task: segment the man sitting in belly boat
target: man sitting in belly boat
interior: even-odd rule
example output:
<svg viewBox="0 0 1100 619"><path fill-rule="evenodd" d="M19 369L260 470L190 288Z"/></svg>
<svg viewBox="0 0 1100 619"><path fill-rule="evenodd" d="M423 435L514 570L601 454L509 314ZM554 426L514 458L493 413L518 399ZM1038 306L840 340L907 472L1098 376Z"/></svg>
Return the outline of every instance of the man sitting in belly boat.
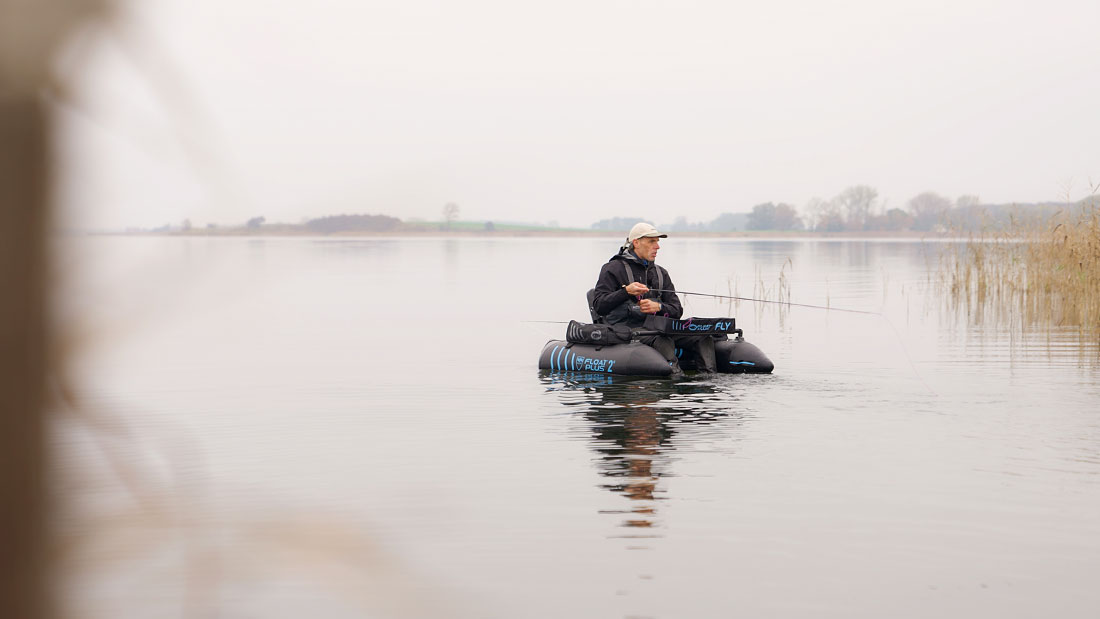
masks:
<svg viewBox="0 0 1100 619"><path fill-rule="evenodd" d="M667 270L654 262L660 248L659 239L668 237L649 223L639 222L631 228L626 241L619 250L601 269L593 297L593 308L602 321L611 324L626 324L633 329L642 328L647 315L655 315L678 319L682 317L683 309ZM638 339L661 353L673 368L674 374L679 374L680 370L675 351L677 347L692 354L700 371L714 373L716 369L713 338L684 336L673 338L662 335L644 335Z"/></svg>

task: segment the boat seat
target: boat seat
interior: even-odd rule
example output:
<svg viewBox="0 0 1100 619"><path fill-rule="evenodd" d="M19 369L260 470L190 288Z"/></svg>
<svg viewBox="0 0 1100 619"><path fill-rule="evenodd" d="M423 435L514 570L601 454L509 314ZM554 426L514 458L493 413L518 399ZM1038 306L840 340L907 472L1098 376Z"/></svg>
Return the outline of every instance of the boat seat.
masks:
<svg viewBox="0 0 1100 619"><path fill-rule="evenodd" d="M601 323L605 321L598 314L595 308L595 289L593 288L586 293L587 302L593 324Z"/></svg>

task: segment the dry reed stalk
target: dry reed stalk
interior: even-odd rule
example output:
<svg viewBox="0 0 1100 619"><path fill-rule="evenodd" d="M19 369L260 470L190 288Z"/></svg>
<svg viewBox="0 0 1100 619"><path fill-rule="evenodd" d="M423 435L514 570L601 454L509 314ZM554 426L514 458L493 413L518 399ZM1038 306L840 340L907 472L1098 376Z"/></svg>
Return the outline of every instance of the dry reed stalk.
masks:
<svg viewBox="0 0 1100 619"><path fill-rule="evenodd" d="M950 252L941 263L941 281L949 303L955 310L964 310L973 321L989 319L1026 328L1077 327L1083 340L1095 342L1100 334L1100 202L1090 198L1044 221L1013 218L1005 229L973 236Z"/></svg>

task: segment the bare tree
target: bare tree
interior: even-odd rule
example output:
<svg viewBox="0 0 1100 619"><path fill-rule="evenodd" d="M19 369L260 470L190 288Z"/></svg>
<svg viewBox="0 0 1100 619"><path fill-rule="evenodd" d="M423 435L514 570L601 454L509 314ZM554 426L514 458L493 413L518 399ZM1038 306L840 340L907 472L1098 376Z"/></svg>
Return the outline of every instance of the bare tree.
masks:
<svg viewBox="0 0 1100 619"><path fill-rule="evenodd" d="M877 190L867 185L857 185L847 188L835 197L833 201L844 216L847 229L852 230L863 230L866 226L867 219L872 214L872 210L876 205L878 194Z"/></svg>
<svg viewBox="0 0 1100 619"><path fill-rule="evenodd" d="M812 230L832 232L844 230L844 220L836 200L827 200L815 197L810 200L803 209L806 214Z"/></svg>
<svg viewBox="0 0 1100 619"><path fill-rule="evenodd" d="M776 207L772 202L755 205L748 216L746 229L751 230L771 230L775 229L775 211Z"/></svg>
<svg viewBox="0 0 1100 619"><path fill-rule="evenodd" d="M958 208L970 208L978 206L980 203L980 199L978 195L960 195L956 200L955 205Z"/></svg>
<svg viewBox="0 0 1100 619"><path fill-rule="evenodd" d="M442 212L446 228L450 229L452 225L458 218L460 210L459 205L453 202L449 202L444 205Z"/></svg>
<svg viewBox="0 0 1100 619"><path fill-rule="evenodd" d="M797 209L791 205L784 203L779 203L776 207L775 217L776 229L781 230L802 230L805 226L803 220L798 214Z"/></svg>
<svg viewBox="0 0 1100 619"><path fill-rule="evenodd" d="M914 219L913 230L929 231L942 222L953 204L948 198L933 192L924 192L912 198L908 203L908 209Z"/></svg>
<svg viewBox="0 0 1100 619"><path fill-rule="evenodd" d="M799 230L803 228L803 222L793 207L784 203L777 205L770 202L754 206L748 217L747 229L752 230Z"/></svg>

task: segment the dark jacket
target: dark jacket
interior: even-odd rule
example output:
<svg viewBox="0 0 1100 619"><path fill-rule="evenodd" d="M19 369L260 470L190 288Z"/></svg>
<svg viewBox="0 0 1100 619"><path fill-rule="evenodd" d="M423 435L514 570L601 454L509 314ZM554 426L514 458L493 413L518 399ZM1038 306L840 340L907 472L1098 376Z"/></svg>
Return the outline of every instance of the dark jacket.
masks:
<svg viewBox="0 0 1100 619"><path fill-rule="evenodd" d="M632 327L641 327L645 317L638 308L639 298L629 295L622 286L636 281L644 284L652 290L642 297L656 299L662 304L656 315L677 319L682 316L683 309L667 270L655 263L643 261L629 249L623 249L602 267L594 292L593 305L597 314L610 324L625 323ZM628 278L628 268L633 278ZM653 290L665 290L660 294Z"/></svg>

